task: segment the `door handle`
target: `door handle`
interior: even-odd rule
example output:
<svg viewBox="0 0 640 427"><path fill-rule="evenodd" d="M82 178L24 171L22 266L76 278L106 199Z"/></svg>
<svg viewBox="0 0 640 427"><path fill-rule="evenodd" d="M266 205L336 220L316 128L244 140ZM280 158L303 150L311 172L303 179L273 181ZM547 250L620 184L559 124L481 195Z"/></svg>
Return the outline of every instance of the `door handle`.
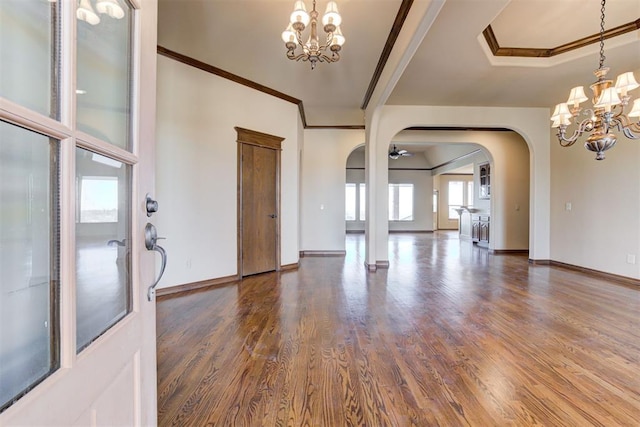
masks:
<svg viewBox="0 0 640 427"><path fill-rule="evenodd" d="M271 214L267 216L271 217L269 218L277 218L277 214Z"/></svg>
<svg viewBox="0 0 640 427"><path fill-rule="evenodd" d="M160 239L157 235L157 231L154 225L148 222L145 227L145 246L147 250L159 252L162 260L160 272L157 278L154 282L148 289L148 300L151 301L154 299L156 291L155 290L156 287L163 275L166 267L167 261L167 255L165 249L157 244L157 240Z"/></svg>

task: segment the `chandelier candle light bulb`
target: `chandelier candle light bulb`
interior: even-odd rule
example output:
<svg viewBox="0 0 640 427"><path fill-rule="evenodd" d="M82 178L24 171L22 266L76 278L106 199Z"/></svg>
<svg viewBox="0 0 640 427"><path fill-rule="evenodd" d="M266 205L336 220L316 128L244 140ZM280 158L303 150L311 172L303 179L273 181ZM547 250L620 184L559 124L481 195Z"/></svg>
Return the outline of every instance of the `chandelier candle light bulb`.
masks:
<svg viewBox="0 0 640 427"><path fill-rule="evenodd" d="M617 137L612 131L622 132L627 139L640 139L640 120L634 121L629 117L640 117L640 99L635 99L630 113L624 113L631 100L628 92L640 87L632 72L626 72L618 76L614 86L612 80L605 79L610 68L604 66L604 32L605 6L606 0L601 0L600 50L599 67L594 73L598 80L590 86L594 96L592 100L593 108L589 109L580 108L580 104L588 99L584 92L583 85L572 88L567 102L557 104L551 117L552 128L558 128L557 136L561 146L566 147L573 145L584 133L589 135L584 145L588 150L596 152L596 160L603 160L605 156L604 152L616 145ZM567 130L572 118L576 120L577 129L571 135L567 135ZM580 115L588 116L584 120L579 120Z"/></svg>
<svg viewBox="0 0 640 427"><path fill-rule="evenodd" d="M118 4L116 0L97 0L96 5L96 10L100 13L106 14L112 18L117 19L122 19L125 15L123 8Z"/></svg>
<svg viewBox="0 0 640 427"><path fill-rule="evenodd" d="M97 13L105 14L114 19L122 19L125 15L124 10L117 0L95 0L95 12L92 6L91 0L79 0L76 12L77 19L87 22L91 25L97 25L102 21ZM51 2L55 2L55 0L50 0Z"/></svg>
<svg viewBox="0 0 640 427"><path fill-rule="evenodd" d="M341 31L340 26L342 18L338 11L337 3L333 1L328 2L322 21L323 29L326 34L326 40L323 44L318 37L318 13L316 9L316 0L313 0L312 12L308 13L303 0L297 0L294 5L294 10L290 16L290 23L281 35L287 49L286 56L292 60L310 62L312 71L318 62L337 62L340 58L339 52L346 40ZM302 33L309 24L311 29L306 43L302 41ZM303 51L299 54L295 54L298 47ZM330 57L327 50L331 51Z"/></svg>
<svg viewBox="0 0 640 427"><path fill-rule="evenodd" d="M77 18L90 24L91 25L97 25L100 21L100 17L96 13L91 5L90 0L81 0L77 8L76 13Z"/></svg>

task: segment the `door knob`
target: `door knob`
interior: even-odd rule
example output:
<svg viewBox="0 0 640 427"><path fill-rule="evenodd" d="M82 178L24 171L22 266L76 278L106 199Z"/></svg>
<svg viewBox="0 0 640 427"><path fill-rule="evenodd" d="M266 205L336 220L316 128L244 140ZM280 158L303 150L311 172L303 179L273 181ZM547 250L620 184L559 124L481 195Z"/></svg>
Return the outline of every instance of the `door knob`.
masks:
<svg viewBox="0 0 640 427"><path fill-rule="evenodd" d="M271 217L269 218L277 218L277 214L271 214L267 216Z"/></svg>
<svg viewBox="0 0 640 427"><path fill-rule="evenodd" d="M158 211L158 202L152 199L150 195L148 193L146 196L145 205L147 216L151 218L152 214Z"/></svg>

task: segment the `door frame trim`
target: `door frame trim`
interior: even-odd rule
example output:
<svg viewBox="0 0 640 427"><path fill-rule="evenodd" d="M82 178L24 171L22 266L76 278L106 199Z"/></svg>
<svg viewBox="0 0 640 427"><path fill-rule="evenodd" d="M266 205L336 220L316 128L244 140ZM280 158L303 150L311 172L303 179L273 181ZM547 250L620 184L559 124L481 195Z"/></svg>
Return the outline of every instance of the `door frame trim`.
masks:
<svg viewBox="0 0 640 427"><path fill-rule="evenodd" d="M243 276L243 265L242 261L243 245L243 226L242 222L243 214L242 185L243 187L242 162L242 148L243 144L274 150L276 153L276 237L275 271L281 270L281 196L281 145L285 138L243 128L239 127L234 127L237 133L237 231L237 279L241 280Z"/></svg>

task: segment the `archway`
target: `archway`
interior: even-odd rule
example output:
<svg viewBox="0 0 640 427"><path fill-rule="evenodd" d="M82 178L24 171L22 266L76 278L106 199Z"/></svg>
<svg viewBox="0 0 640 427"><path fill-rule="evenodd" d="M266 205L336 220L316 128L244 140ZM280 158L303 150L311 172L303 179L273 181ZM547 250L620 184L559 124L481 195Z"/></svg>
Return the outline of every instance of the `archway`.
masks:
<svg viewBox="0 0 640 427"><path fill-rule="evenodd" d="M547 125L547 109L517 109L476 107L465 107L385 106L375 110L373 116L367 116L367 190L369 213L367 225L366 263L371 271L386 262L386 245L388 230L382 215L386 201L384 190L388 183L385 171L388 166L386 148L395 135L404 129L413 127L482 128L503 128L512 130L525 142L529 152L529 196L527 206L529 214L529 258L533 260L549 260L549 133ZM496 149L492 141L479 137L473 141L485 147L492 153L495 178L499 183L510 169L509 154ZM495 250L509 250L510 229L496 229L493 237ZM496 197L501 203L492 202L492 214L498 215L506 209L505 201L508 197ZM468 136L457 140L468 140ZM499 186L495 191L501 191Z"/></svg>

